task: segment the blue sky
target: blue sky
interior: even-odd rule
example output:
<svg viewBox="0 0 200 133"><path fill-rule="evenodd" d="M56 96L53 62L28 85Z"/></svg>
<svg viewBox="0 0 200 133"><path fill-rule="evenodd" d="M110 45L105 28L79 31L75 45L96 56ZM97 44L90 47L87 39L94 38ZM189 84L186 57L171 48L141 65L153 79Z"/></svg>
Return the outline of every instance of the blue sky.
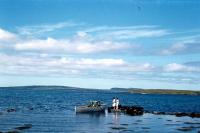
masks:
<svg viewBox="0 0 200 133"><path fill-rule="evenodd" d="M0 86L33 85L64 85L91 88L99 88L107 89L113 87L128 87L151 88L178 89L185 89L200 90L200 18L198 14L200 11L200 2L196 0L137 0L87 0L83 1L79 0L70 0L66 1L62 0L2 0L0 3Z"/></svg>

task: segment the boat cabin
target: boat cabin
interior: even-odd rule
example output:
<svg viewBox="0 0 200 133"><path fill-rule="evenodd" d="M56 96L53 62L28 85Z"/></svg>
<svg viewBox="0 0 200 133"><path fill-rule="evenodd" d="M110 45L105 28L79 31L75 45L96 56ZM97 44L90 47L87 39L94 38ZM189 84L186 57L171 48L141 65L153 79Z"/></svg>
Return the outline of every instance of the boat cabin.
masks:
<svg viewBox="0 0 200 133"><path fill-rule="evenodd" d="M99 101L90 101L88 105L88 107L96 107L101 106L101 102Z"/></svg>

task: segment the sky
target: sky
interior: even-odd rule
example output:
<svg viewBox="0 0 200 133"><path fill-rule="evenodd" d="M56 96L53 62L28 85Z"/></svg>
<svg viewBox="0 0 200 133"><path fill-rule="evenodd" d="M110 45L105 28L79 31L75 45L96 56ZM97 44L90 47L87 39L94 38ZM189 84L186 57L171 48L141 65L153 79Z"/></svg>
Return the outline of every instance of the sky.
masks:
<svg viewBox="0 0 200 133"><path fill-rule="evenodd" d="M136 88L169 89L177 89L200 90L200 1L196 0L83 0L0 0L0 86L48 85L58 85L82 87L87 88L108 89L113 87Z"/></svg>

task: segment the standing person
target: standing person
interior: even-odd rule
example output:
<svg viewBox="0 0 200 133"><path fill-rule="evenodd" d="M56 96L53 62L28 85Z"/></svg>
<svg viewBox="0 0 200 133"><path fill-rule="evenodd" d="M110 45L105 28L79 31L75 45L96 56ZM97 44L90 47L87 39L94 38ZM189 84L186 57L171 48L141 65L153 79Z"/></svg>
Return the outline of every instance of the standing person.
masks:
<svg viewBox="0 0 200 133"><path fill-rule="evenodd" d="M120 99L116 98L116 110L120 109L118 108L119 106L119 100Z"/></svg>
<svg viewBox="0 0 200 133"><path fill-rule="evenodd" d="M112 105L113 109L116 109L116 100L113 96Z"/></svg>

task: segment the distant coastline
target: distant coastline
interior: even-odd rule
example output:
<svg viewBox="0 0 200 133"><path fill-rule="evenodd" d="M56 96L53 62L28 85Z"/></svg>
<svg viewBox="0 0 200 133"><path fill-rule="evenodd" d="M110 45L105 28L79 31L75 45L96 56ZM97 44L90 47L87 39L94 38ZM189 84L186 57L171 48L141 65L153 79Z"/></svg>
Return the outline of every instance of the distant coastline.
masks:
<svg viewBox="0 0 200 133"><path fill-rule="evenodd" d="M169 94L188 95L200 95L200 91L198 90L183 90L161 89L150 89L134 88L120 88L116 87L108 89L104 89L90 88L73 87L69 86L50 85L31 85L29 86L16 86L4 87L0 87L0 89L13 89L11 88L20 89L26 89L24 88L33 89L49 89L47 90L56 89L68 89L75 90L73 89L90 90L108 91L121 92L126 92L136 94Z"/></svg>
<svg viewBox="0 0 200 133"><path fill-rule="evenodd" d="M149 89L133 88L119 88L115 87L117 88L111 88L112 91L122 92L126 92L138 94L173 94L188 95L200 95L200 91L188 90L179 90L163 89Z"/></svg>
<svg viewBox="0 0 200 133"><path fill-rule="evenodd" d="M43 90L41 89L46 90L52 90L56 89L57 90L61 89L64 90L62 89L75 90L89 90L94 91L92 90L98 91L96 90L102 91L100 90L105 90L110 91L107 89L103 89L89 88L85 88L77 87L69 86L55 85L29 85L25 86L14 86L0 87L0 89L13 89L11 88L18 89L32 89L41 90L39 89Z"/></svg>
<svg viewBox="0 0 200 133"><path fill-rule="evenodd" d="M1 89L5 89L3 88L7 89L11 88L10 89L14 88L18 89L16 88L22 89L26 88L33 89L83 89L85 88L74 87L57 85L27 85L23 86L12 86L0 87Z"/></svg>

